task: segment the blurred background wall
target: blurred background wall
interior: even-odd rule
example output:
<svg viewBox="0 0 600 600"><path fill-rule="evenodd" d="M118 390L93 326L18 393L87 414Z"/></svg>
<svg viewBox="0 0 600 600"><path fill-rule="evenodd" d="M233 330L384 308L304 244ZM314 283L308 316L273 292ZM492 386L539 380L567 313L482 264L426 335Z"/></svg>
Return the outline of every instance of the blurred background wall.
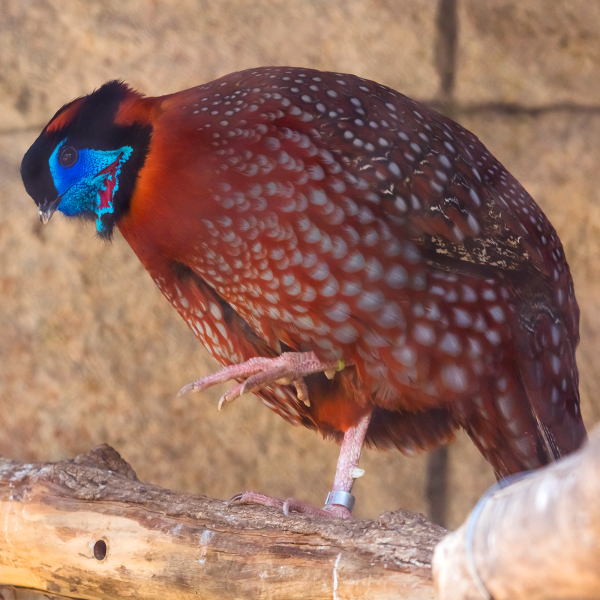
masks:
<svg viewBox="0 0 600 600"><path fill-rule="evenodd" d="M589 428L600 419L600 167L600 3L583 0L181 0L0 0L0 454L25 461L68 459L103 441L113 445L133 466L142 480L179 490L226 498L248 487L284 498L291 495L321 504L332 481L339 448L311 432L288 425L248 395L218 414L216 401L222 391L176 398L179 387L216 366L151 281L123 239L116 235L112 245L94 239L94 229L56 218L42 229L36 208L22 187L18 170L22 155L54 112L64 103L118 77L150 96L178 91L234 71L260 65L293 65L353 73L385 84L441 110L477 134L537 200L558 231L572 269L581 310L581 344L578 352L584 417ZM424 513L451 527L458 525L494 476L465 435L453 445L432 455L406 458L396 452L365 451L365 477L356 483L357 516L370 517L401 506Z"/></svg>

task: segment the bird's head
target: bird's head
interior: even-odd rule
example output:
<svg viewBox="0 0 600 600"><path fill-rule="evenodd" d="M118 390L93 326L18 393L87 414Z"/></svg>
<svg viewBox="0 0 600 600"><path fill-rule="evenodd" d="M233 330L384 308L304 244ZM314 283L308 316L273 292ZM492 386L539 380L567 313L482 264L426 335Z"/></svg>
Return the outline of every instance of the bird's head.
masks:
<svg viewBox="0 0 600 600"><path fill-rule="evenodd" d="M148 153L152 129L148 120L128 117L126 108L142 97L118 80L106 84L88 96L76 99L59 110L24 156L21 166L21 174L26 190L38 205L40 221L46 224L56 210L67 216L95 220L97 231L100 236L110 238L114 226L128 210L138 174Z"/></svg>

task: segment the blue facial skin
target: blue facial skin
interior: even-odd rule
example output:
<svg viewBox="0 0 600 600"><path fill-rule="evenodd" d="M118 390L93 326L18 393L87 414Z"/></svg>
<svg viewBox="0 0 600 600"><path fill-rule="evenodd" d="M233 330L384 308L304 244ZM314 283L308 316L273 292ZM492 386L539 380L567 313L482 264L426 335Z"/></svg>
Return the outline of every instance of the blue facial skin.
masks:
<svg viewBox="0 0 600 600"><path fill-rule="evenodd" d="M78 162L69 167L64 167L59 164L58 157L61 148L67 140L63 140L56 148L49 159L49 166L56 189L62 197L57 210L70 217L93 213L97 215L96 226L98 232L103 232L105 228L101 220L103 214L114 212L113 199L119 185L119 177L122 166L131 156L133 149L129 146L125 146L113 151L104 151L88 149L79 150ZM100 192L106 189L105 181L112 180L114 175L115 184L107 206L100 208ZM118 160L118 164L114 173L97 174Z"/></svg>

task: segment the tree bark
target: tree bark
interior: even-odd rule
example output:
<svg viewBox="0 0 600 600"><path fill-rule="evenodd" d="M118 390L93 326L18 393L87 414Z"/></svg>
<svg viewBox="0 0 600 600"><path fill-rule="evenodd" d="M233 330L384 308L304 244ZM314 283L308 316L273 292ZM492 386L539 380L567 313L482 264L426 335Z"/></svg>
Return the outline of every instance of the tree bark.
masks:
<svg viewBox="0 0 600 600"><path fill-rule="evenodd" d="M434 599L430 565L433 549L446 532L417 515L404 511L383 514L377 521L328 519L294 514L287 517L277 511L255 506L227 506L221 501L171 491L139 482L132 468L110 446L102 445L75 459L58 463L26 464L0 459L0 595L6 600L40 600L48 598L106 599L110 598L159 599L297 598L309 600L367 598Z"/></svg>
<svg viewBox="0 0 600 600"><path fill-rule="evenodd" d="M473 514L477 516L471 542L471 552L467 551L469 520L459 529L445 538L436 548L433 563L436 586L441 600L480 600L490 596L497 600L535 600L600 599L600 429L597 429L589 444L576 453L491 494ZM467 561L470 553L476 574L474 578ZM476 577L480 580L483 590L477 588Z"/></svg>

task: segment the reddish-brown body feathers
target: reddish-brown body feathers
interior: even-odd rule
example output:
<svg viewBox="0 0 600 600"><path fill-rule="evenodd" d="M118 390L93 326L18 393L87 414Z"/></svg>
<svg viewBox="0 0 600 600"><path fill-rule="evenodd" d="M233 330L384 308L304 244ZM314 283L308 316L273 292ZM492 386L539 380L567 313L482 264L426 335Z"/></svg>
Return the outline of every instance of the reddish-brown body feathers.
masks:
<svg viewBox="0 0 600 600"><path fill-rule="evenodd" d="M462 425L500 475L535 467L578 447L585 435L579 409L575 348L578 342L578 312L570 274L558 236L533 199L472 134L445 117L385 87L352 76L289 68L270 68L231 74L214 82L165 97L144 98L131 91L117 113L118 124L147 123L153 127L150 151L139 176L129 211L117 225L159 287L211 353L224 366L258 356L275 356L285 349L316 352L322 360L341 359L349 366L329 380L322 374L307 377L312 406L298 402L293 386L277 386L258 392L266 404L289 421L312 427L337 438L371 409L375 409L366 441L379 446L396 446L405 452L429 448L451 439L456 428Z"/></svg>

